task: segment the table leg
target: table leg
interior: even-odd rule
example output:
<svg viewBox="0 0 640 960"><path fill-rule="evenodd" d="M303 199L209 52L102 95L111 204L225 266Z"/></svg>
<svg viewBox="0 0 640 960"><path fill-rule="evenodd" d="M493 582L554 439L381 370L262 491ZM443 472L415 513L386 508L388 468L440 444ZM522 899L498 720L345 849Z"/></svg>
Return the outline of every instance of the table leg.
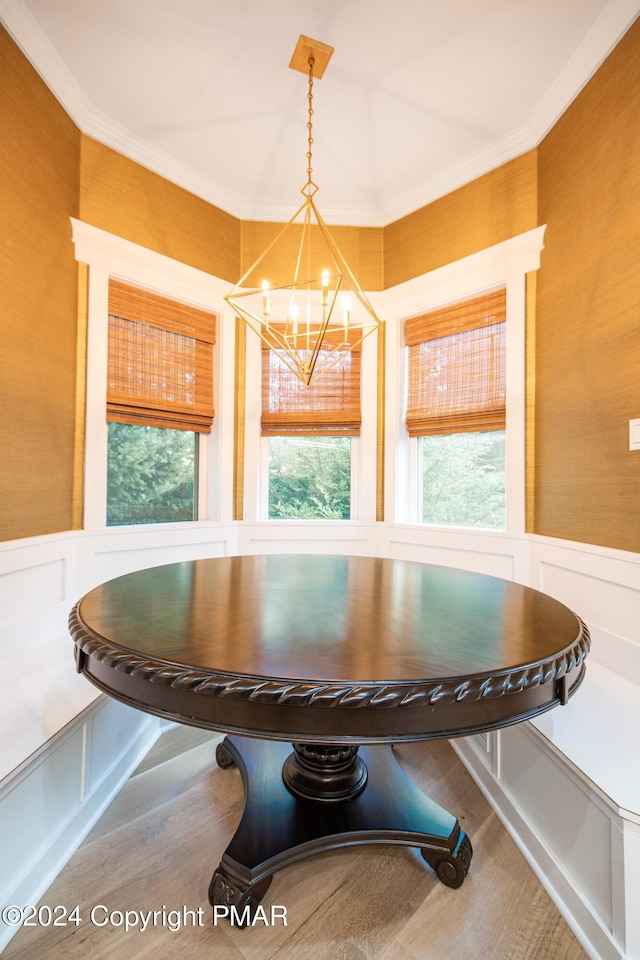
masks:
<svg viewBox="0 0 640 960"><path fill-rule="evenodd" d="M435 870L440 881L454 889L462 885L472 858L472 845L454 817L425 795L407 776L396 761L390 746L357 747L325 745L295 744L293 753L289 744L227 736L217 749L216 758L220 767L237 766L243 779L245 800L241 821L213 876L208 894L212 905L234 906L239 915L248 907L250 916L261 900L277 870L316 853L345 846L369 843L395 843L419 848L425 861Z"/></svg>

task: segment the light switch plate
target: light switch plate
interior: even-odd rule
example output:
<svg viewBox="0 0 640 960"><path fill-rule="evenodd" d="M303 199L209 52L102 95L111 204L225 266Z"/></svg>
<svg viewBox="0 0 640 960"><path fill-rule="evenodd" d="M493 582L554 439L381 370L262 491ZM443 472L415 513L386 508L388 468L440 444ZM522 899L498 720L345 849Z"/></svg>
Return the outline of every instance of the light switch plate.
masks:
<svg viewBox="0 0 640 960"><path fill-rule="evenodd" d="M640 450L640 418L639 418L629 420L629 450Z"/></svg>

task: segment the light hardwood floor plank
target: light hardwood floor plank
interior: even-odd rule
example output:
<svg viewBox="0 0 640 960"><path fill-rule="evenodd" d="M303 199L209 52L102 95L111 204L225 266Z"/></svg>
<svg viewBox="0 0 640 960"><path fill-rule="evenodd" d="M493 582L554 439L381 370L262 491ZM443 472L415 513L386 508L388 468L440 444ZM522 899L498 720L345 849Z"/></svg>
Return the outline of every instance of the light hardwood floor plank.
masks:
<svg viewBox="0 0 640 960"><path fill-rule="evenodd" d="M367 845L320 854L277 872L263 903L287 908L287 924L238 929L223 921L214 926L207 898L209 880L241 816L243 797L240 774L235 768L219 769L214 762L216 735L182 726L164 734L44 896L43 904L73 907L77 902L83 921L78 927L21 929L6 949L5 960L147 960L188 958L192 960L404 960L438 960L461 957L486 960L585 960L585 953L447 742L400 745L395 752L406 771L435 801L455 813L473 841L474 855L468 877L458 891L443 887L415 850L393 845ZM160 911L144 932L90 922L91 910L100 904L110 911ZM179 931L170 931L161 910L193 911ZM101 923L106 911L98 909L93 917Z"/></svg>

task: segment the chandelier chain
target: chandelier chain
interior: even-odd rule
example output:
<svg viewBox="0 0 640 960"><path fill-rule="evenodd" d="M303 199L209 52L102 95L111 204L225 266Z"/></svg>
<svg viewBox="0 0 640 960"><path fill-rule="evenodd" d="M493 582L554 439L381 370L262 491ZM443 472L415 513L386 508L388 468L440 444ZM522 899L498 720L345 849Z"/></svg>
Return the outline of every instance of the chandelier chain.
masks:
<svg viewBox="0 0 640 960"><path fill-rule="evenodd" d="M313 69L315 62L315 58L311 56L308 61L309 67L308 100L308 119L307 123L308 135L308 139L307 162L308 160L307 174L308 178L307 183L307 187L313 186L312 173L312 150L313 138L312 134L313 128L313 123L312 118L314 113L313 108Z"/></svg>

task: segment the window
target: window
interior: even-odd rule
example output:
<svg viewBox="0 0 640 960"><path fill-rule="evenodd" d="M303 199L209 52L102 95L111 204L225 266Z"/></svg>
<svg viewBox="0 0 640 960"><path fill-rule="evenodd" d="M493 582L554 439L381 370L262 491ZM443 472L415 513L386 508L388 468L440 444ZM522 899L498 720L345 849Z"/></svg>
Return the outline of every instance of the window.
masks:
<svg viewBox="0 0 640 960"><path fill-rule="evenodd" d="M197 520L197 469L198 445L196 432L115 422L110 422L108 427L107 496L107 525Z"/></svg>
<svg viewBox="0 0 640 960"><path fill-rule="evenodd" d="M505 460L504 447L506 416L505 291L500 290L407 320L405 327L405 342L408 348L408 369L407 428L411 437L418 438L421 503L421 521L430 523L499 529L505 528Z"/></svg>
<svg viewBox="0 0 640 960"><path fill-rule="evenodd" d="M421 521L427 523L496 529L503 529L505 525L505 431L487 431L428 436L419 439L419 466L422 481L421 494Z"/></svg>
<svg viewBox="0 0 640 960"><path fill-rule="evenodd" d="M197 519L198 434L210 432L213 418L213 373L212 352L215 339L215 316L114 280L109 283L109 322L107 403L108 436L107 524L146 523Z"/></svg>
<svg viewBox="0 0 640 960"><path fill-rule="evenodd" d="M361 347L340 350L337 360L306 388L280 358L277 349L262 345L262 436L268 438L269 462L268 518L331 519L349 519L351 515L351 438L359 435L361 419L360 394ZM330 329L325 336L327 347L334 347L332 333Z"/></svg>
<svg viewBox="0 0 640 960"><path fill-rule="evenodd" d="M351 442L349 437L286 437L272 437L269 441L269 504L268 515L270 519L297 518L350 519Z"/></svg>

